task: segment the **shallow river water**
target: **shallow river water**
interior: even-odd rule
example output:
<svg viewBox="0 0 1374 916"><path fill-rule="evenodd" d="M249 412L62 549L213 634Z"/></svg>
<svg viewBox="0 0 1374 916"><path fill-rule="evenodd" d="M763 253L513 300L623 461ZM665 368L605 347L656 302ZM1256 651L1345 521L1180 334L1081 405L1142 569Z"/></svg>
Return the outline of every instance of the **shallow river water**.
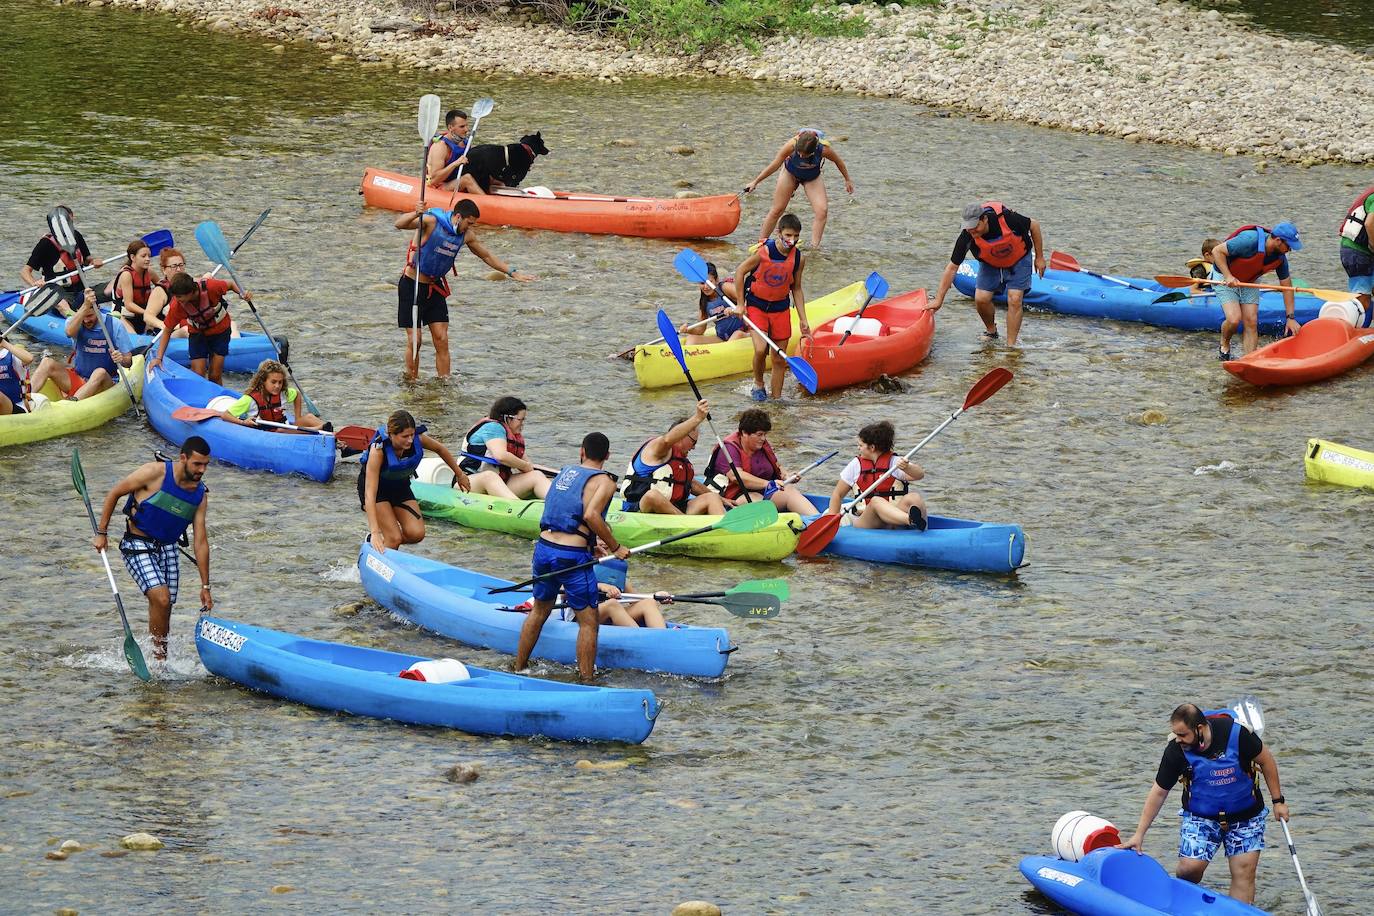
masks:
<svg viewBox="0 0 1374 916"><path fill-rule="evenodd" d="M487 739L327 714L249 694L207 676L194 656L192 593L174 613L171 671L144 687L123 667L117 619L67 467L77 443L96 496L165 442L131 414L97 432L0 452L6 518L0 607L4 740L0 744L0 911L666 912L681 899L710 898L731 912L1052 913L1015 871L1021 855L1046 852L1055 819L1080 807L1133 828L1177 703L1261 696L1308 878L1330 914L1374 911L1368 569L1374 494L1305 483L1301 455L1308 436L1371 444L1370 368L1325 384L1265 394L1239 386L1215 364L1213 336L1031 314L1020 353L982 347L971 304L950 299L931 354L900 394L860 390L773 405L774 443L794 466L850 441L861 424L890 417L911 443L955 408L978 375L1004 364L1017 378L922 452L929 502L939 513L1022 524L1030 566L1005 579L824 560L767 565L650 558L635 565L634 579L672 590L786 574L794 596L775 621L745 623L708 606L674 610L679 619L727 626L741 648L718 683L609 671L601 683L652 687L667 708L641 748ZM821 123L837 135L859 190L850 201L836 182L825 256L805 274L812 298L880 269L897 292L937 281L967 199L996 197L1043 220L1047 243L1104 272L1176 272L1204 238L1249 223L1294 219L1308 239L1295 270L1321 285L1341 284L1334 224L1367 173L1335 167L1257 171L1253 160L949 117L902 103L721 82L598 84L425 77L330 63L326 54L200 33L155 16L1 0L0 267L10 288L52 205L68 201L97 254L119 253L133 230L172 228L194 269L206 264L190 233L205 218L235 237L266 207L273 214L237 261L272 330L290 336L296 376L335 421L371 423L406 405L452 443L496 396L516 392L532 405L527 429L537 461L568 462L585 431L608 432L617 469L637 443L691 406L686 387L645 393L611 352L654 336L653 309L692 314L696 295L670 267L682 243L501 230L480 232L495 253L542 278L536 285L490 282L465 255L452 303L456 380L403 386L393 286L406 238L355 194L364 165L415 169L415 99L432 89L451 105L496 98L481 138L501 142L540 128L551 150L529 181L554 187L670 195L681 177L712 193L742 187L796 123ZM299 634L504 666L508 660L407 628L364 599L351 568L363 528L348 464L328 486L213 466L210 520L217 613ZM529 543L434 522L418 552L502 575L527 569ZM1261 864L1257 903L1280 913L1299 913L1303 902L1276 828ZM106 852L140 829L168 843L160 853L44 859L65 838ZM696 246L710 259L736 264L767 208L761 191L732 238ZM720 418L744 408L748 382L730 378L705 385ZM1178 834L1171 804L1147 839L1147 851L1172 864ZM454 786L443 773L459 761L479 766L479 781ZM138 630L145 613L129 578L116 571ZM569 679L570 669L538 664L538 675Z"/></svg>

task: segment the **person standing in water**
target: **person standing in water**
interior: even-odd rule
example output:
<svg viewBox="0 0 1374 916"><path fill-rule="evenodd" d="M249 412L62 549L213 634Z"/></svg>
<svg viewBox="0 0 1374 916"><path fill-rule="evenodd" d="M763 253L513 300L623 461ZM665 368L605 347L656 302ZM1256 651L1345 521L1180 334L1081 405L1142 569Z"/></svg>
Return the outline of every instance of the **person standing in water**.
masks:
<svg viewBox="0 0 1374 916"><path fill-rule="evenodd" d="M834 150L822 131L814 128L804 128L784 143L768 166L743 188L745 193L751 192L772 173L779 172L771 206L760 233L760 245L767 241L798 188L803 188L813 211L811 246L813 252L820 248L828 214L827 192L821 175L824 159L833 162L843 178L847 195L854 195L854 186L843 160Z"/></svg>

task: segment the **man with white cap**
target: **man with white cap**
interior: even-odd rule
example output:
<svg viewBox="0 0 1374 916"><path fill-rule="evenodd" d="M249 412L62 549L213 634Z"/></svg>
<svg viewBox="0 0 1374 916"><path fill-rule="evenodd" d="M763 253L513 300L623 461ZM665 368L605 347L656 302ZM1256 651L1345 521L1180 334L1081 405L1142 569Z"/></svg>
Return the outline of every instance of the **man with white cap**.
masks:
<svg viewBox="0 0 1374 916"><path fill-rule="evenodd" d="M974 303L985 326L984 338L991 341L998 338L993 300L995 295L1005 292L1007 303L1007 343L1015 347L1019 334L1024 296L1032 281L1032 264L1035 273L1043 277L1046 267L1043 242L1039 221L1015 212L996 201L969 204L962 211L961 230L939 285L931 311L940 309L951 286L956 272L970 253L979 261Z"/></svg>
<svg viewBox="0 0 1374 916"><path fill-rule="evenodd" d="M1299 326L1295 319L1295 304L1287 253L1303 248L1296 226L1284 220L1270 229L1256 225L1244 226L1234 232L1212 250L1214 263L1228 285L1215 287L1217 299L1224 313L1218 357L1222 361L1233 359L1230 350L1231 338L1238 325L1242 326L1242 353L1253 351L1258 343L1257 316L1261 290L1248 287L1238 287L1236 283L1254 283L1269 271L1274 271L1281 286L1286 317L1284 336L1296 332Z"/></svg>

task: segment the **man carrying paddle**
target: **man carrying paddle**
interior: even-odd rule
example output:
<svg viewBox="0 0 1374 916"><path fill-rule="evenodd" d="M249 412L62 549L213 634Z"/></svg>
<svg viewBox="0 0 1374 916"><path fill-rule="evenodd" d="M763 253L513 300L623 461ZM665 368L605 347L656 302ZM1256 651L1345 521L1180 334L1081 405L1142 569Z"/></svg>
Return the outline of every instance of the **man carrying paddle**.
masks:
<svg viewBox="0 0 1374 916"><path fill-rule="evenodd" d="M579 627L576 649L579 672L584 681L594 678L601 598L597 578L590 567L564 573L559 572L594 560L593 549L599 538L614 557L624 560L631 552L617 541L603 518L615 490L614 482L602 467L609 456L609 439L596 431L585 436L580 449L580 464L563 467L551 482L540 524L541 534L533 552L532 567L535 576L557 573L534 583L532 608L522 627L513 670L524 670L562 588L566 593L567 606L574 611Z"/></svg>
<svg viewBox="0 0 1374 916"><path fill-rule="evenodd" d="M447 112L445 116L446 131L436 138L436 142L431 145L427 164L428 180L431 187L443 188L452 184L456 170L467 162L468 136L468 117L465 111L454 109Z"/></svg>
<svg viewBox="0 0 1374 916"><path fill-rule="evenodd" d="M692 416L675 422L667 432L644 443L633 455L623 476L620 490L623 511L657 514L718 515L725 513L726 506L719 494L697 480L689 455L698 442L700 425L708 418L710 404L705 400L700 400Z"/></svg>
<svg viewBox="0 0 1374 916"><path fill-rule="evenodd" d="M802 227L798 217L788 212L778 220L778 238L766 241L736 269L734 280L736 290L743 290L747 318L757 330L750 329L754 350L753 365L754 386L750 397L757 402L780 398L787 365L779 356L773 359L769 391L764 390L763 371L770 350L760 331L785 351L792 334L791 307L795 305L801 336L811 339L811 330L805 313L805 298L802 287L803 257L797 245Z"/></svg>
<svg viewBox="0 0 1374 916"><path fill-rule="evenodd" d="M118 483L105 497L92 545L98 553L106 549L108 529L118 499L128 498L123 511L127 517L125 533L119 545L127 570L148 601L149 629L153 639L155 659L166 660L171 610L177 598L179 582L178 541L188 527L194 527L194 552L201 582L200 603L205 611L213 608L209 568L209 549L206 522L208 491L202 478L210 462L210 447L202 437L193 436L184 441L176 461L146 463Z"/></svg>
<svg viewBox="0 0 1374 916"><path fill-rule="evenodd" d="M450 356L448 338L449 319L447 297L451 291L445 276L454 270L454 261L464 246L489 266L520 282L530 282L538 278L521 272L492 255L471 230L481 214L477 204L465 198L455 202L451 212L439 208L425 209L421 202L414 211L396 218L396 229L412 232L421 227L418 252L411 250L398 287L397 326L406 332L405 377L411 379L418 377L419 329L415 327L413 320L417 299L417 283L422 290L418 297L419 325L428 325L436 353L435 362L436 376L446 379L450 374Z"/></svg>
<svg viewBox="0 0 1374 916"><path fill-rule="evenodd" d="M183 323L189 327L188 352L192 370L197 374L219 385L233 330L225 296L231 289L250 304L253 300L252 293L242 289L235 281L208 278L197 281L184 272L171 277L168 288L170 304L164 317L164 327L159 337L156 355L148 363L149 369L157 368L163 360L173 331Z"/></svg>
<svg viewBox="0 0 1374 916"><path fill-rule="evenodd" d="M950 261L942 275L936 296L930 310L937 311L941 308L957 271L970 253L979 263L974 301L976 309L985 326L983 337L990 341L998 338L993 297L1005 291L1007 303L1007 344L1016 347L1021 324L1024 294L1032 285L1032 264L1036 275L1043 277L1046 269L1045 250L1039 221L1016 212L995 201L968 204L962 212L961 231L956 240Z"/></svg>
<svg viewBox="0 0 1374 916"><path fill-rule="evenodd" d="M1213 249L1213 259L1226 284L1215 286L1217 300L1224 313L1218 357L1222 362L1231 360L1231 338L1238 325L1242 326L1242 349L1246 354L1258 345L1257 321L1261 290L1234 285L1238 283L1254 283L1267 272L1275 271L1281 287L1286 317L1284 336L1297 332L1300 327L1295 318L1295 303L1291 276L1286 254L1303 248L1296 225L1286 221L1277 224L1271 229L1255 225L1241 227Z"/></svg>
<svg viewBox="0 0 1374 916"><path fill-rule="evenodd" d="M26 287L39 285L60 275L86 267L97 268L103 266L103 260L92 256L84 236L73 227L74 213L68 206L59 206L48 214L49 232L38 241L20 272L21 278ZM85 288L82 274L78 273L55 284L61 298L57 305L60 314L69 317L82 301ZM34 271L42 272L41 280Z"/></svg>
<svg viewBox="0 0 1374 916"><path fill-rule="evenodd" d="M1229 896L1253 904L1257 865L1264 842L1265 821L1268 813L1259 790L1256 770L1263 775L1272 800L1275 817L1287 821L1290 814L1281 790L1277 762L1258 736L1235 720L1230 711L1204 711L1194 704L1182 704L1173 711L1170 721L1173 738L1167 745L1134 835L1121 844L1121 848L1142 850L1145 834L1164 804L1170 790L1181 779L1184 783L1177 877L1198 884L1215 853L1224 846L1231 877Z"/></svg>
<svg viewBox="0 0 1374 916"><path fill-rule="evenodd" d="M60 361L51 357L43 357L30 380L32 392L39 392L50 378L68 400L82 400L117 385L118 367L128 368L133 362L127 335L121 322L111 320L97 308L95 291L85 288L83 302L79 309L67 319L64 330L74 343L71 361Z"/></svg>

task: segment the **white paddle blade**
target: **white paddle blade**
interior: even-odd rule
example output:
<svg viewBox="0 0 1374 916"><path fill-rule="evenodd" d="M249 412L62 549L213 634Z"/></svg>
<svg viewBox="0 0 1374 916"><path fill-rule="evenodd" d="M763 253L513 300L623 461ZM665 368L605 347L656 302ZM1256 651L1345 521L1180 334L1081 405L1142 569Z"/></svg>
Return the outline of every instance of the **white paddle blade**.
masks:
<svg viewBox="0 0 1374 916"><path fill-rule="evenodd" d="M526 196L534 197L542 199L555 199L556 196L553 191L543 186L532 186L527 188L523 189Z"/></svg>
<svg viewBox="0 0 1374 916"><path fill-rule="evenodd" d="M58 206L51 211L48 216L48 224L53 237L62 250L69 254L74 255L77 250L77 243L69 212L65 206Z"/></svg>
<svg viewBox="0 0 1374 916"><path fill-rule="evenodd" d="M485 117L490 114L494 107L494 101L489 97L483 97L476 100L472 107L471 114L474 119L480 119Z"/></svg>
<svg viewBox="0 0 1374 916"><path fill-rule="evenodd" d="M1263 710L1260 700L1252 695L1248 695L1231 704L1230 708L1235 715L1236 721L1245 727L1258 737L1262 738L1265 726Z"/></svg>
<svg viewBox="0 0 1374 916"><path fill-rule="evenodd" d="M422 141L430 142L438 130L441 113L441 101L438 95L426 94L420 99L418 111L418 133Z"/></svg>

